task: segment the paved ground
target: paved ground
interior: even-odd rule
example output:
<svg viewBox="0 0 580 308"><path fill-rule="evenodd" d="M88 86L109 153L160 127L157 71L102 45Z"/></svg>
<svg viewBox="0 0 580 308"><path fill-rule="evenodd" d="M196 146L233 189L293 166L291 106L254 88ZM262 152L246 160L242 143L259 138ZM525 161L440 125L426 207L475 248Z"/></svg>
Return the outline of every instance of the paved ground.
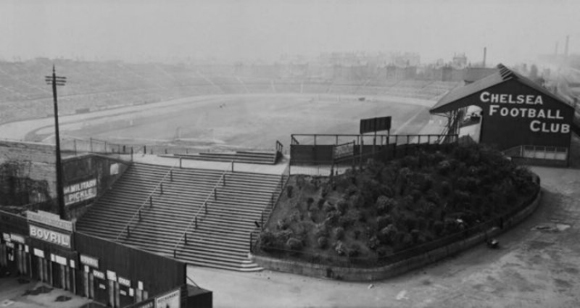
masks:
<svg viewBox="0 0 580 308"><path fill-rule="evenodd" d="M188 268L188 275L201 286L214 292L214 307L524 307L580 307L580 257L580 244L577 240L580 235L577 222L580 218L580 170L533 167L533 171L540 175L544 189L543 199L537 211L527 220L498 238L502 249L492 250L482 245L454 257L390 280L373 283L355 283L332 281L266 271L259 273L248 274L192 267Z"/></svg>

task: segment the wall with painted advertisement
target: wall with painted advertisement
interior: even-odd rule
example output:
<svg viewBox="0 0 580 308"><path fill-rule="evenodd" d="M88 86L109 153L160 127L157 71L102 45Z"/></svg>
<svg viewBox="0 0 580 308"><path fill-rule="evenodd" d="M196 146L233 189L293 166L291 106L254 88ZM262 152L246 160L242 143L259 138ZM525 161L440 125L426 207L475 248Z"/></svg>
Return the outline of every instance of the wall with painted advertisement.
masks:
<svg viewBox="0 0 580 308"><path fill-rule="evenodd" d="M460 106L476 105L482 108L482 118L480 142L487 144L496 144L500 150L504 150L521 145L536 145L568 148L571 141L571 125L574 111L572 107L556 99L550 95L543 93L516 79L512 79L474 93L462 99Z"/></svg>

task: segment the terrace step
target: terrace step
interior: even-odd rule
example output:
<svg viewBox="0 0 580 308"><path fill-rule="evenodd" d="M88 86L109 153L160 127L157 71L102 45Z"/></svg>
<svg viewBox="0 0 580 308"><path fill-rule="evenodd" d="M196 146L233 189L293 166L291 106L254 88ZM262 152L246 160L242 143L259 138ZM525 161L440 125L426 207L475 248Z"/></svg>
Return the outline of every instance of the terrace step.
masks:
<svg viewBox="0 0 580 308"><path fill-rule="evenodd" d="M117 181L109 191L105 192L77 223L77 230L172 257L176 248L177 258L194 265L241 271L260 271L260 267L248 259L250 234L256 227L254 222L261 222L262 213L269 210L281 187L280 181L286 179L278 175L183 168L144 164L134 164ZM197 229L192 228L195 215L199 217ZM187 231L187 245L184 241L183 233ZM266 157L270 153L260 153L256 156ZM163 194L159 184L163 177ZM204 202L207 202L207 214L204 209ZM149 202L150 196L153 201L152 207ZM224 174L226 185L222 183ZM215 188L217 198L213 196Z"/></svg>

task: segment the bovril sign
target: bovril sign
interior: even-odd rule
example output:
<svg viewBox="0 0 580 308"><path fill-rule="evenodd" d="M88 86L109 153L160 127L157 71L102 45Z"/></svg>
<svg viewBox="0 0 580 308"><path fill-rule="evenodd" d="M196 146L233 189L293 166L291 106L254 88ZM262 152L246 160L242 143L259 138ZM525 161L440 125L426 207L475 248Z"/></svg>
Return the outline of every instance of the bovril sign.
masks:
<svg viewBox="0 0 580 308"><path fill-rule="evenodd" d="M43 241L51 243L68 248L71 248L71 240L70 235L39 227L30 225L30 237L42 240Z"/></svg>
<svg viewBox="0 0 580 308"><path fill-rule="evenodd" d="M559 133L566 134L570 133L570 124L557 122L563 122L564 118L561 113L561 109L553 109L545 108L543 99L541 95L524 95L502 94L497 94L484 91L479 96L481 102L490 104L489 109L489 116L496 117L501 117L524 118L533 119L530 123L529 128L531 132L554 133ZM545 121L550 119L550 122Z"/></svg>

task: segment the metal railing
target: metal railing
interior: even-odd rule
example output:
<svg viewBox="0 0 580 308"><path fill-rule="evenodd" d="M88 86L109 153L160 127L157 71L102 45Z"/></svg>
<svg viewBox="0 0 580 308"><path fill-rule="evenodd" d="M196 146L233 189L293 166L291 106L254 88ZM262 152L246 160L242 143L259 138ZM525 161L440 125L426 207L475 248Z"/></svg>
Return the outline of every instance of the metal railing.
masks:
<svg viewBox="0 0 580 308"><path fill-rule="evenodd" d="M290 169L288 165L282 173L280 180L277 185L270 198L270 202L268 206L261 212L260 217L260 223L257 227L258 230L254 230L250 232L250 237L249 241L250 245L250 252L254 241L254 234L263 231L265 226L269 221L272 214L281 197L284 192L284 189L287 185L289 181L290 177ZM268 214L265 213L268 212Z"/></svg>
<svg viewBox="0 0 580 308"><path fill-rule="evenodd" d="M173 170L176 166L175 164L163 177L151 193L147 196L145 200L127 223L122 229L115 239L116 242L122 236L124 232L127 232L127 236L130 236L130 226L133 221L136 217L139 217L139 221L142 219L141 214L142 209L149 201L149 206L152 207L153 205L153 200L152 195L160 188L160 194L163 195L163 181L170 175L170 181L173 181Z"/></svg>
<svg viewBox="0 0 580 308"><path fill-rule="evenodd" d="M198 216L200 216L202 210L204 210L204 214L208 214L208 203L212 197L217 201L217 189L219 185L223 182L222 187L226 185L226 176L229 170L227 168L221 175L218 181L212 189L212 192L207 196L202 205L198 210L180 237L177 241L173 248L173 254L174 258L177 258L177 250L182 241L187 245L187 234L194 225L196 230L198 227ZM233 162L232 160L231 172L233 173Z"/></svg>

